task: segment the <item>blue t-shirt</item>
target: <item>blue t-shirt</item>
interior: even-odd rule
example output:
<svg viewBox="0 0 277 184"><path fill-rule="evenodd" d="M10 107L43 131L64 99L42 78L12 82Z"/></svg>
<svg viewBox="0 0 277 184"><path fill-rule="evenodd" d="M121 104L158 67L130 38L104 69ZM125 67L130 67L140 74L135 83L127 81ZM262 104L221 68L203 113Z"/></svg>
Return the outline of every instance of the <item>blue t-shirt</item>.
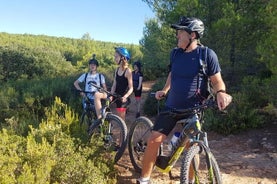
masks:
<svg viewBox="0 0 277 184"><path fill-rule="evenodd" d="M143 77L143 73L139 71L138 72L134 71L132 71L132 76L133 84L133 88L136 90L138 88L139 84L139 78L142 77Z"/></svg>
<svg viewBox="0 0 277 184"><path fill-rule="evenodd" d="M166 102L166 106L170 108L175 108L180 109L189 108L201 103L200 99L196 95L197 88L198 74L200 70L199 54L201 47L196 47L198 48L190 52L185 52L181 49L177 50L172 59L171 66L171 87ZM214 51L208 48L206 61L207 63L207 76L211 76L221 71L218 60L217 56ZM200 88L202 89L206 88L207 84L200 76ZM204 59L205 52L203 48L202 53L202 58Z"/></svg>

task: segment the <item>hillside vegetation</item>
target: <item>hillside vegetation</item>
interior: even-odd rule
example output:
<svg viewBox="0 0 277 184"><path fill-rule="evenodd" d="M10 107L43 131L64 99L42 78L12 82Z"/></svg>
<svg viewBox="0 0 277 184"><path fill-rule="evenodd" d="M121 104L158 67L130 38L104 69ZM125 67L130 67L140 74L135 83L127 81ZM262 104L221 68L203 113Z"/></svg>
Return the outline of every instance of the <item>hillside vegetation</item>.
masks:
<svg viewBox="0 0 277 184"><path fill-rule="evenodd" d="M80 130L78 126L78 118L82 109L80 96L73 90L73 83L79 75L88 70L88 61L94 53L100 64L99 71L105 75L109 88L113 78L113 74L116 67L114 60L114 46L123 46L130 50L132 58L130 62L131 68L133 62L140 60L143 64L144 80L157 80L152 90L162 89L166 77L170 50L176 46L175 32L170 28L170 24L177 22L181 15L198 17L204 21L206 29L204 37L201 42L214 50L218 55L222 70L222 74L227 86L227 91L234 97L234 102L228 109L228 113L223 115L211 111L207 112L206 128L211 129L223 134L237 133L248 129L259 128L266 124L276 120L277 76L276 54L277 48L276 17L277 1L271 0L266 1L258 0L248 2L220 0L206 1L195 1L181 0L177 1L157 0L142 0L151 7L156 14L156 18L146 22L143 31L143 37L140 41L140 45L96 41L88 38L76 39L38 35L0 33L0 124L1 128L0 171L0 183L22 183L31 181L27 183L84 183L116 183L116 172L113 167L99 152L100 147L87 144L86 133ZM147 98L144 109L146 114L152 115L156 103ZM98 153L97 160L93 159L95 157L94 153Z"/></svg>

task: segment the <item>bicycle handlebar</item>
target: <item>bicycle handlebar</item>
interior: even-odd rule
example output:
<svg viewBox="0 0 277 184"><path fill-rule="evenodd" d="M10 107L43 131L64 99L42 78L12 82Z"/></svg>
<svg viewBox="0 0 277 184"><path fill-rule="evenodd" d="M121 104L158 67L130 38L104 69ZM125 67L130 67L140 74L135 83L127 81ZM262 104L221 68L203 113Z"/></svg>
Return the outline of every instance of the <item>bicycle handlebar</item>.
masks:
<svg viewBox="0 0 277 184"><path fill-rule="evenodd" d="M121 95L116 94L112 94L112 93L104 89L104 88L92 83L91 85L97 89L97 91L102 92L104 92L108 94L108 98L110 96L112 96L116 98L121 98ZM94 95L95 92L81 90L77 90L77 91L85 93L89 93Z"/></svg>
<svg viewBox="0 0 277 184"><path fill-rule="evenodd" d="M195 107L184 109L172 109L161 112L158 110L158 114L187 114L204 109L209 108L213 108L219 110L216 100L213 98L208 98L203 104L195 106ZM156 92L150 92L149 96L153 98L155 98L156 94ZM220 110L221 113L226 114L227 114L227 111L225 110ZM159 103L159 100L157 100L158 102ZM159 106L159 104L157 105ZM159 109L159 107L157 108Z"/></svg>

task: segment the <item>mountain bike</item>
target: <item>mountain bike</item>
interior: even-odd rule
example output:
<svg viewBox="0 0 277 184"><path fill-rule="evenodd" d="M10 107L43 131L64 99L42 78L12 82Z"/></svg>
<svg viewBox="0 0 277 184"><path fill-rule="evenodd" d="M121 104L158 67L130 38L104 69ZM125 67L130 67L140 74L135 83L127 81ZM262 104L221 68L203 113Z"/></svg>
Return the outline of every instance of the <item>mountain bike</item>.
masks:
<svg viewBox="0 0 277 184"><path fill-rule="evenodd" d="M96 113L94 104L94 100L93 99L89 99L86 95L83 100L83 110L80 120L80 126L84 126L84 125L88 128L96 118ZM85 93L89 93L93 95L94 95L94 92L87 92ZM80 92L84 92L85 91L81 91L77 90Z"/></svg>
<svg viewBox="0 0 277 184"><path fill-rule="evenodd" d="M87 107L84 111L81 118L81 123L86 122L89 126L88 130L88 134L90 139L100 139L103 143L103 145L106 151L114 154L114 163L116 163L122 156L126 148L127 144L127 127L125 121L121 118L112 112L110 106L114 101L110 101L109 96L113 96L116 100L122 97L116 94L112 94L108 91L99 86L92 84L98 91L107 93L108 97L102 101L101 115L102 117L101 119L97 120L96 112L94 107L93 102L89 102ZM94 92L83 91L79 91L86 93L92 93Z"/></svg>
<svg viewBox="0 0 277 184"><path fill-rule="evenodd" d="M173 109L159 113L168 114L174 116L180 116L185 118L178 121L176 125L181 125L180 135L177 139L176 144L171 145L172 149L169 154L167 149L165 152L165 143L163 142L160 147L155 165L161 172L169 173L170 178L172 179L171 170L179 159L181 159L180 178L180 184L189 184L190 181L194 181L194 183L199 184L213 183L214 184L221 184L222 182L220 170L215 158L210 149L208 144L207 133L201 130L202 125L203 123L204 109L213 108L216 106L215 100L209 99L201 105L187 109ZM141 172L142 162L145 150L147 146L147 141L150 135L153 125L150 119L146 117L138 117L130 128L128 142L129 140L128 149L131 162L134 168L137 172Z"/></svg>

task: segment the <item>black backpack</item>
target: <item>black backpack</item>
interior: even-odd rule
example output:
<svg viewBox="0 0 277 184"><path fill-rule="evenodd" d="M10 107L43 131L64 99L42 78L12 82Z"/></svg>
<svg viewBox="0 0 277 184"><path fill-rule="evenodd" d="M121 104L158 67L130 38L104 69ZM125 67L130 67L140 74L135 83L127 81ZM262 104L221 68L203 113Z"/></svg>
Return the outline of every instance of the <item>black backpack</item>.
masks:
<svg viewBox="0 0 277 184"><path fill-rule="evenodd" d="M200 101L210 98L214 98L214 96L212 90L211 82L207 73L208 73L207 61L208 53L208 47L204 46L201 46L199 50L199 63L200 65L198 74L197 85L196 95L202 100ZM173 59L178 51L180 49L178 48L174 48L170 56L170 66L172 65ZM207 84L207 88L204 90L200 88L200 79L201 77ZM204 52L204 56L203 54Z"/></svg>
<svg viewBox="0 0 277 184"><path fill-rule="evenodd" d="M98 73L99 77L100 85L100 87L104 87L102 85L101 77L102 79L102 74L100 73ZM88 73L86 73L85 75L85 79L84 82L86 86L86 81Z"/></svg>

